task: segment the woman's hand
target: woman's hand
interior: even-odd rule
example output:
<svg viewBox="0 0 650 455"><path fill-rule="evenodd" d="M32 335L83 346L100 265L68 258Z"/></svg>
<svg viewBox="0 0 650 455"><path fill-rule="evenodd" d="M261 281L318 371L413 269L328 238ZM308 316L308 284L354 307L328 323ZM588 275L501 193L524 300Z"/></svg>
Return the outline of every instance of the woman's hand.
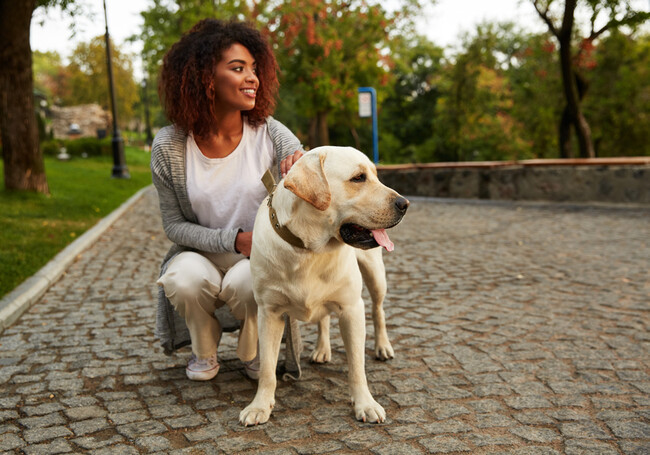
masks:
<svg viewBox="0 0 650 455"><path fill-rule="evenodd" d="M281 161L280 165L280 169L282 177L285 177L288 172L296 161L304 155L304 153L300 151L296 151L293 155L290 155Z"/></svg>
<svg viewBox="0 0 650 455"><path fill-rule="evenodd" d="M252 245L252 232L239 232L236 237L235 246L236 250L241 254L247 257L250 257Z"/></svg>

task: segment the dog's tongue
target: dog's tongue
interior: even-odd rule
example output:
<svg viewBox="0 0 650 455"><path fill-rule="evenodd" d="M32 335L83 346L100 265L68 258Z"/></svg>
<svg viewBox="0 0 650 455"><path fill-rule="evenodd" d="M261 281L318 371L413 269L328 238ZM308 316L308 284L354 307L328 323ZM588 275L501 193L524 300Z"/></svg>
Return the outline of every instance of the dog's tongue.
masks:
<svg viewBox="0 0 650 455"><path fill-rule="evenodd" d="M394 250L394 243L390 240L388 235L384 229L380 229L378 230L371 230L372 234L374 238L378 244L386 249L386 251L390 252Z"/></svg>

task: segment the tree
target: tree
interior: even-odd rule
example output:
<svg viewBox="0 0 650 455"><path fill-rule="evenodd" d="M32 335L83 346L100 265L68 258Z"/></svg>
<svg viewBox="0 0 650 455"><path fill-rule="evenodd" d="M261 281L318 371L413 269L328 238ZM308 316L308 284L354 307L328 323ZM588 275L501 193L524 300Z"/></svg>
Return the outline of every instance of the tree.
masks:
<svg viewBox="0 0 650 455"><path fill-rule="evenodd" d="M382 148L382 160L390 162L426 162L438 158L433 141L435 134L437 104L441 95L441 79L443 60L443 49L429 42L425 37L415 35L402 40L400 36L391 41L393 66L392 72L394 79L391 92L382 103L380 113L380 125Z"/></svg>
<svg viewBox="0 0 650 455"><path fill-rule="evenodd" d="M29 41L31 16L36 4L36 0L27 0L18 2L10 0L0 0L0 75L0 129L2 141L5 185L6 189L31 190L44 193L49 193L42 156L39 147L37 123L34 108L31 49Z"/></svg>
<svg viewBox="0 0 650 455"><path fill-rule="evenodd" d="M582 110L581 103L586 93L589 83L580 71L578 65L584 53L593 48L593 42L604 33L625 25L636 26L643 22L650 17L650 13L634 11L628 0L584 0L584 4L589 13L590 21L590 31L587 36L581 39L578 51L574 51L574 35L578 33L574 28L576 10L578 6L578 0L564 0L561 25L555 19L554 0L531 0L540 17L548 25L549 30L559 43L559 55L564 95L566 105L559 125L559 136L560 156L565 157L572 157L572 151L570 141L570 130L573 125L578 141L580 155L584 157L595 157L591 130ZM605 18L605 23L601 26L596 26L601 18L601 12Z"/></svg>
<svg viewBox="0 0 650 455"><path fill-rule="evenodd" d="M532 158L558 158L557 133L557 123L556 119L560 117L563 99L561 79L557 70L558 64L556 48L549 33L535 34L528 35L520 32L519 37L513 37L519 44L506 71L512 92L513 100L512 116L520 122L523 129L522 134L531 145Z"/></svg>
<svg viewBox="0 0 650 455"><path fill-rule="evenodd" d="M585 101L585 113L592 121L595 152L599 156L621 156L650 155L650 69L650 35L638 36L626 35L617 30L599 42L593 53L593 69L589 70L590 86L590 96Z"/></svg>
<svg viewBox="0 0 650 455"><path fill-rule="evenodd" d="M109 88L106 82L108 78L106 60L105 38L103 35L95 38L89 43L82 43L77 46L70 58L70 63L67 68L69 78L67 82L68 89L62 98L63 104L72 105L90 103L97 103L106 109L110 108L110 99ZM115 46L111 43L112 64L118 111L118 116L125 124L134 116L134 105L138 99L138 87L134 80L130 56L124 54Z"/></svg>
<svg viewBox="0 0 650 455"><path fill-rule="evenodd" d="M2 141L5 184L5 189L35 191L43 193L49 193L42 154L39 147L37 122L34 107L32 65L32 58L30 44L30 23L35 7L59 6L71 14L79 14L79 8L74 5L74 0L0 0L0 76L0 137Z"/></svg>
<svg viewBox="0 0 650 455"><path fill-rule="evenodd" d="M272 9L267 24L282 73L281 84L291 89L297 111L308 120L308 145L313 147L330 143L329 131L331 118L335 118L352 127L351 132L354 137L354 125L358 123L356 113L356 95L358 86L369 86L386 85L390 77L386 65L389 59L382 51L387 45L387 36L391 21L381 7L362 0L343 1L339 0L318 1L283 0L266 5Z"/></svg>
<svg viewBox="0 0 650 455"><path fill-rule="evenodd" d="M523 123L514 114L514 96L507 70L511 65L520 45L513 35L511 24L479 24L475 35L464 37L461 51L451 58L444 67L440 85L441 94L437 106L434 136L435 158L456 161L517 159L529 157L531 144L525 137Z"/></svg>
<svg viewBox="0 0 650 455"><path fill-rule="evenodd" d="M68 82L70 76L66 67L62 62L61 56L56 52L47 52L33 51L32 56L33 62L34 90L41 93L55 104L60 104L62 99L68 96L69 89Z"/></svg>

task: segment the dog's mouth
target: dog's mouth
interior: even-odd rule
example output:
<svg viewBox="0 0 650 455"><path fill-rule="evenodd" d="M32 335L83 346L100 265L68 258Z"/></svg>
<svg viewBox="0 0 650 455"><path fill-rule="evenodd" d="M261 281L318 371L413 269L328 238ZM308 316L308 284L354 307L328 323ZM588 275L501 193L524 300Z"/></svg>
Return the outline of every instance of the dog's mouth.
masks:
<svg viewBox="0 0 650 455"><path fill-rule="evenodd" d="M344 242L354 247L362 249L371 249L380 246L384 247L388 252L393 251L394 245L388 236L385 229L378 229L372 230L353 223L347 223L342 225L339 231Z"/></svg>

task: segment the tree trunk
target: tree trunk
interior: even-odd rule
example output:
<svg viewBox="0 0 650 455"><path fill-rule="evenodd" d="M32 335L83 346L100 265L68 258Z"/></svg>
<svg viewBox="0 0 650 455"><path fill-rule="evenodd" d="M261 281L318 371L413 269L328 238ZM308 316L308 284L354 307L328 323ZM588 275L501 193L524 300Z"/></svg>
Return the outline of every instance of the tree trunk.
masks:
<svg viewBox="0 0 650 455"><path fill-rule="evenodd" d="M562 115L559 126L559 136L560 158L573 158L573 150L571 142L571 127L573 123L572 121L570 112L568 106L565 106Z"/></svg>
<svg viewBox="0 0 650 455"><path fill-rule="evenodd" d="M329 145L329 131L327 121L328 111L321 111L317 112L316 116L311 118L308 139L309 147L313 148L324 145Z"/></svg>
<svg viewBox="0 0 650 455"><path fill-rule="evenodd" d="M571 128L575 123L572 119L569 107L565 105L560 123L559 137L560 141L560 158L573 158L573 149L571 143ZM578 103L581 103L588 89L588 81L579 73L573 70L578 96ZM587 156L581 154L581 157L587 157Z"/></svg>
<svg viewBox="0 0 650 455"><path fill-rule="evenodd" d="M581 109L580 102L576 80L573 68L571 50L571 39L574 16L577 0L566 0L562 28L559 34L560 52L560 60L563 86L566 102L566 106L565 111L568 115L570 121L574 126L578 141L581 156L586 157L595 157L591 135L591 131ZM565 118L563 114L560 130L559 144L561 157L567 152L564 148L568 141L566 137L563 137L565 125Z"/></svg>
<svg viewBox="0 0 650 455"><path fill-rule="evenodd" d="M354 141L355 147L357 150L361 150L361 145L359 136L357 131L355 127L351 126L350 128L350 132L352 136Z"/></svg>
<svg viewBox="0 0 650 455"><path fill-rule="evenodd" d="M310 123L308 135L308 145L310 149L312 149L318 146L317 120L317 117L313 117L310 119Z"/></svg>
<svg viewBox="0 0 650 455"><path fill-rule="evenodd" d="M322 111L317 114L318 116L318 129L320 144L318 145L330 145L329 133L328 122L327 123L328 111Z"/></svg>
<svg viewBox="0 0 650 455"><path fill-rule="evenodd" d="M33 92L32 60L30 44L30 23L36 0L0 0L0 129L3 153L5 188L13 190L30 190L48 194L49 190L46 178L43 158L40 150Z"/></svg>

